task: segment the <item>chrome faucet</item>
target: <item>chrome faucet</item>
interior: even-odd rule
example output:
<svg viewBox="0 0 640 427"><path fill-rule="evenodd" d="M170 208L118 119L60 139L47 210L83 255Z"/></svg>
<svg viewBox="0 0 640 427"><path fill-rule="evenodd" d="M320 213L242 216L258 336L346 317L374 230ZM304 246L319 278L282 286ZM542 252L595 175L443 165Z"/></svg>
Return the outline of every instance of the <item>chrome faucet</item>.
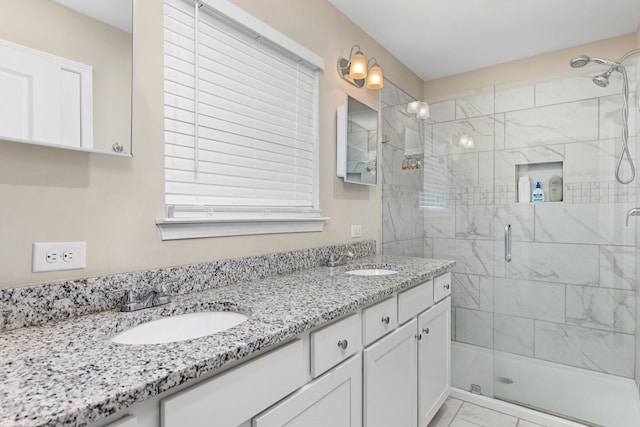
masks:
<svg viewBox="0 0 640 427"><path fill-rule="evenodd" d="M339 254L336 259L335 254L331 254L329 259L327 262L327 266L332 267L340 266L345 264L346 262L346 258L353 258L354 254L350 251L346 251L348 252L343 252Z"/></svg>
<svg viewBox="0 0 640 427"><path fill-rule="evenodd" d="M133 296L133 292L129 289L125 289L123 299L122 298L120 309L124 312L129 312L157 306L169 303L171 301L171 297L161 286L160 289L151 289L143 298L136 300Z"/></svg>

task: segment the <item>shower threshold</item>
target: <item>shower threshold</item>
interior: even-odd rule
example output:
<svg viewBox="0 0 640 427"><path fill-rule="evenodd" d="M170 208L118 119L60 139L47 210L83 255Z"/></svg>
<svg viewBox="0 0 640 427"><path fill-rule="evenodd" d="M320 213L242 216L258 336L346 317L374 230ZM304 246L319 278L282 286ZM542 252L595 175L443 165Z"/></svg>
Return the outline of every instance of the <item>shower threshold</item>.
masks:
<svg viewBox="0 0 640 427"><path fill-rule="evenodd" d="M547 427L598 427L592 424L584 424L569 420L561 416L558 416L536 410L514 403L486 396L480 395L456 388L452 388L450 397L467 402L527 421L536 425Z"/></svg>

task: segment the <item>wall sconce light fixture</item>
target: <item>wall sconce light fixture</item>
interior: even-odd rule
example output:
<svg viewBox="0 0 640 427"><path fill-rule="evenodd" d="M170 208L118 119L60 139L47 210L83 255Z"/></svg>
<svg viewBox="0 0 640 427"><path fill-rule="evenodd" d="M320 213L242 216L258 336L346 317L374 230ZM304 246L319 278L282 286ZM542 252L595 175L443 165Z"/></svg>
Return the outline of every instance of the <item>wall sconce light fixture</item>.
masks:
<svg viewBox="0 0 640 427"><path fill-rule="evenodd" d="M368 63L358 44L351 48L349 59L343 58L339 58L337 66L339 75L346 81L359 88L365 86L369 89L379 89L383 87L383 76L381 68L376 59L372 57ZM373 65L369 66L372 61Z"/></svg>
<svg viewBox="0 0 640 427"><path fill-rule="evenodd" d="M430 112L429 107L427 102L419 101L414 101L407 104L407 113L416 114L416 117L420 119L426 119L430 117Z"/></svg>

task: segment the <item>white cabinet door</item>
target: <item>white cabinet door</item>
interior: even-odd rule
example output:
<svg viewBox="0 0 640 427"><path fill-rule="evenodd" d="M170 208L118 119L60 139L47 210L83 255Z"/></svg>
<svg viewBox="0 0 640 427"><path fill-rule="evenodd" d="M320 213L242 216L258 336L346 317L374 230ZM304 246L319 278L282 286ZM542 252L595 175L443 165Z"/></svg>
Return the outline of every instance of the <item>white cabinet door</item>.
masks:
<svg viewBox="0 0 640 427"><path fill-rule="evenodd" d="M417 320L413 319L376 343L364 350L364 425L368 427L416 427L417 423L417 341L416 336Z"/></svg>
<svg viewBox="0 0 640 427"><path fill-rule="evenodd" d="M89 148L93 147L93 97L92 70L90 66L3 40L0 40L0 118L0 137L5 139Z"/></svg>
<svg viewBox="0 0 640 427"><path fill-rule="evenodd" d="M451 384L450 380L451 376L451 343L450 339L451 325L451 299L447 298L419 316L418 321L419 333L422 337L418 345L418 368L419 378L418 382L419 416L419 427L426 427L437 411L449 395Z"/></svg>
<svg viewBox="0 0 640 427"><path fill-rule="evenodd" d="M362 360L360 354L355 356L303 387L281 402L254 418L252 427L280 427L285 425L289 427L356 427L362 425Z"/></svg>

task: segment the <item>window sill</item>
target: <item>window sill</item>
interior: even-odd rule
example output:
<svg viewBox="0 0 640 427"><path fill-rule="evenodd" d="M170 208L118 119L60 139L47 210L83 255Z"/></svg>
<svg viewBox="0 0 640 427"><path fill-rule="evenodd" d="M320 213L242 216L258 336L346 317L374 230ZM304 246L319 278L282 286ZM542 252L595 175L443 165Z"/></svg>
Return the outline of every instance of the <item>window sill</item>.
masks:
<svg viewBox="0 0 640 427"><path fill-rule="evenodd" d="M162 240L172 240L215 237L250 235L309 232L322 232L324 224L331 218L325 217L315 217L311 218L265 218L227 219L187 218L167 218L155 220L160 232Z"/></svg>

